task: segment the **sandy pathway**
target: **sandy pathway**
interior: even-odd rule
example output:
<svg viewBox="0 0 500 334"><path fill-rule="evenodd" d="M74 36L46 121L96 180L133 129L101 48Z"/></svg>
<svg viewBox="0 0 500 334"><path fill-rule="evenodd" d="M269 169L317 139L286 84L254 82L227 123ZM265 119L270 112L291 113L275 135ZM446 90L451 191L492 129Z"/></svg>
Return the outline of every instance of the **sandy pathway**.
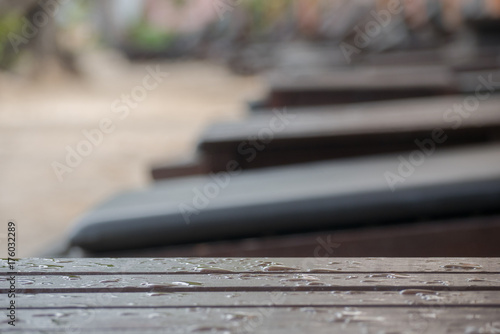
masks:
<svg viewBox="0 0 500 334"><path fill-rule="evenodd" d="M99 67L90 68L88 73L94 73L84 81L66 80L59 78L50 82L32 83L5 74L0 76L0 226L4 228L7 221L13 218L17 223L19 232L17 244L20 257L36 255L38 251L62 237L73 220L97 203L121 190L145 186L150 182L149 167L152 162L180 155L192 149L196 142L197 136L206 124L217 119L239 118L244 115L244 101L258 96L262 89L258 78L246 77L235 77L219 66L197 62L161 63L161 69L171 74L154 90L123 120L118 120L110 109L110 104L124 93L129 93L135 85L139 85L147 73L145 67L149 64L137 64L130 66L112 62ZM59 182L51 166L52 161L64 162L67 144L73 147L83 139L82 130L96 128L101 118L109 116L115 120L116 127L113 132L104 136L102 144L94 149L71 173L64 175L63 182ZM1 246L0 255L4 255L5 246Z"/></svg>

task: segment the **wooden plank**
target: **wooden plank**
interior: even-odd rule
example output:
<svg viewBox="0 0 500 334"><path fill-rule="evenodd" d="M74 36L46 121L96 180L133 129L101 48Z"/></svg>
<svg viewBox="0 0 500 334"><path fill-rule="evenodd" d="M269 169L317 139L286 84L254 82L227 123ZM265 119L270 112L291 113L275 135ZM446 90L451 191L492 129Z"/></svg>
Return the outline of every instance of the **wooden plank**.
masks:
<svg viewBox="0 0 500 334"><path fill-rule="evenodd" d="M500 289L500 282L499 275L482 273L466 274L427 273L423 274L381 273L374 273L357 275L345 273L335 273L286 274L266 273L220 274L186 275L130 274L100 275L24 275L17 279L16 292L21 293L86 292L104 292L108 290L112 292L149 292L214 291L371 291L398 291L408 289L413 289L437 291L446 291L451 289L459 291L475 290L479 291ZM10 286L9 276L2 276L0 280L0 292L7 294Z"/></svg>
<svg viewBox="0 0 500 334"><path fill-rule="evenodd" d="M128 292L74 293L56 293L20 294L15 298L19 309L23 309L92 308L189 308L194 306L199 307L261 307L284 306L304 307L308 306L357 307L398 305L416 307L456 305L465 306L485 306L500 305L500 291L435 291L427 289L423 290L379 291L303 291L287 292L273 291L244 293L238 292L187 292L175 293L153 292L142 292L132 293Z"/></svg>
<svg viewBox="0 0 500 334"><path fill-rule="evenodd" d="M499 329L500 299L500 258L396 258L306 259L294 258L272 259L261 258L107 259L23 259L15 262L17 269L44 270L48 272L24 271L16 272L16 327L8 326L9 319L0 319L1 333L193 333L201 332L230 333L260 332L273 333L301 333L311 331L316 333L402 332L456 332L475 333L494 332ZM0 293L5 293L11 274L2 266L0 285ZM87 271L77 275L81 267ZM328 291L314 291L325 287ZM243 269L248 272L235 273Z"/></svg>
<svg viewBox="0 0 500 334"><path fill-rule="evenodd" d="M317 333L330 333L334 332L351 333L366 332L370 333L391 331L396 332L420 332L439 333L443 332L460 333L491 333L499 328L498 317L500 311L496 308L475 308L459 307L449 308L377 307L350 308L334 307L322 308L316 307L294 308L246 308L230 309L194 307L190 309L144 309L122 310L118 309L36 310L23 310L23 317L15 328L5 328L5 320L1 320L2 333L48 333L72 332L76 330L82 333L107 333L111 332L128 333L200 333L220 333L259 332L272 333L304 333L310 331Z"/></svg>
<svg viewBox="0 0 500 334"><path fill-rule="evenodd" d="M470 274L479 273L500 273L500 258L438 258L399 258L395 257L387 258L338 258L320 257L318 258L135 258L94 258L68 259L64 258L52 259L18 259L15 264L17 275L39 275L102 274L106 273L110 275L129 273L134 274L140 273L151 274L188 274L245 273L319 273L323 272L344 273L386 273L390 272L405 273L466 273ZM9 275L9 270L6 259L0 259L0 275Z"/></svg>

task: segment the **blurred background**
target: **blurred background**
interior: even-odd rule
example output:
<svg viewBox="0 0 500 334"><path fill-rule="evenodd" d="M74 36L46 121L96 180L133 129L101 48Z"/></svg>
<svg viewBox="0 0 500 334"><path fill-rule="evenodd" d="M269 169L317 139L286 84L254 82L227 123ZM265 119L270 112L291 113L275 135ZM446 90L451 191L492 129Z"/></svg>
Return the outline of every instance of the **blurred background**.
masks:
<svg viewBox="0 0 500 334"><path fill-rule="evenodd" d="M202 135L209 125L219 122L242 122L277 107L298 108L350 105L361 102L462 95L473 93L479 76L496 75L500 62L500 0L271 0L73 0L0 0L0 221L14 220L18 225L18 256L37 256L63 240L75 221L111 196L126 190L144 188L159 180L219 170L192 162ZM94 129L102 129L91 147L78 147ZM292 162L315 161L333 157L317 153ZM258 160L253 168L282 165L287 158L280 162ZM436 102L441 112L456 100ZM89 153L85 156L67 158L79 149ZM345 156L363 155L364 148ZM498 129L493 127L487 135L488 141ZM499 203L495 196L488 212ZM494 109L495 101L490 100L487 108ZM395 147L392 151L405 150L409 147ZM111 119L112 125L102 123L104 119ZM495 115L487 123L497 122ZM387 151L374 148L372 153Z"/></svg>

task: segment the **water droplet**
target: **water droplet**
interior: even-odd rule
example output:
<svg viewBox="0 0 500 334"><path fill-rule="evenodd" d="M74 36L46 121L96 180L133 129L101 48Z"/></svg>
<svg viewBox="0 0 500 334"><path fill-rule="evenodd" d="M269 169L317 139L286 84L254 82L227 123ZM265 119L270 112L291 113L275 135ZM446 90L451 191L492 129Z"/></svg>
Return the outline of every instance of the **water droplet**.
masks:
<svg viewBox="0 0 500 334"><path fill-rule="evenodd" d="M167 287L171 287L174 285L170 284L154 284L148 283L144 282L146 283L142 283L139 285L144 286L150 288L154 290L155 289L161 289ZM124 288L126 288L125 286Z"/></svg>
<svg viewBox="0 0 500 334"><path fill-rule="evenodd" d="M326 273L337 272L338 269L334 269L320 268L315 268L313 269L309 269L308 272L315 273Z"/></svg>
<svg viewBox="0 0 500 334"><path fill-rule="evenodd" d="M55 312L53 313L47 313L35 314L32 316L37 317L47 317L58 318L65 317L70 315L70 313Z"/></svg>
<svg viewBox="0 0 500 334"><path fill-rule="evenodd" d="M264 271L274 272L277 271L296 271L300 269L294 267L290 267L279 265L272 265L264 268Z"/></svg>
<svg viewBox="0 0 500 334"><path fill-rule="evenodd" d="M39 265L39 268L47 269L51 269L64 268L64 266L54 265Z"/></svg>
<svg viewBox="0 0 500 334"><path fill-rule="evenodd" d="M439 284L447 286L449 286L449 281L438 280L434 280L432 281L427 281L423 283L428 284Z"/></svg>
<svg viewBox="0 0 500 334"><path fill-rule="evenodd" d="M281 281L298 282L302 282L307 281L305 282L314 281L319 281L319 278L315 276L307 275L299 275L293 278L282 279Z"/></svg>
<svg viewBox="0 0 500 334"><path fill-rule="evenodd" d="M407 274L402 274L392 273L386 276L389 278L393 278L400 279L410 278L412 276Z"/></svg>
<svg viewBox="0 0 500 334"><path fill-rule="evenodd" d="M423 294L417 294L422 300L431 301L436 301L441 300L444 298L442 297L437 295Z"/></svg>
<svg viewBox="0 0 500 334"><path fill-rule="evenodd" d="M197 270L197 271L201 273L233 273L233 271L220 268L201 268Z"/></svg>
<svg viewBox="0 0 500 334"><path fill-rule="evenodd" d="M178 281L170 283L175 286L199 286L203 285L202 283L190 281Z"/></svg>
<svg viewBox="0 0 500 334"><path fill-rule="evenodd" d="M335 319L332 320L335 321L341 321L346 323L353 322L362 322L375 321L380 322L385 321L385 318L381 316L373 316L363 315L363 312L356 310L347 309L341 312L337 312L335 315Z"/></svg>
<svg viewBox="0 0 500 334"><path fill-rule="evenodd" d="M426 294L436 294L436 292L431 290L419 289L406 289L400 291L400 294L405 295L409 295Z"/></svg>
<svg viewBox="0 0 500 334"><path fill-rule="evenodd" d="M485 282L488 280L481 278L470 278L466 280L469 282Z"/></svg>
<svg viewBox="0 0 500 334"><path fill-rule="evenodd" d="M457 264L450 264L442 266L443 268L451 270L454 269L458 269L469 270L480 269L483 267L477 264L467 263L459 263Z"/></svg>
<svg viewBox="0 0 500 334"><path fill-rule="evenodd" d="M364 277L369 278L381 278L381 277L385 278L389 275L387 274L371 274Z"/></svg>
<svg viewBox="0 0 500 334"><path fill-rule="evenodd" d="M238 313L226 314L225 317L226 319L232 321L238 321L255 318L258 316L255 314L240 312L236 312Z"/></svg>
<svg viewBox="0 0 500 334"><path fill-rule="evenodd" d="M162 296L172 294L169 292L158 292L156 293L149 293L146 295L151 296Z"/></svg>
<svg viewBox="0 0 500 334"><path fill-rule="evenodd" d="M111 279L105 280L101 280L100 283L115 283L120 281L120 279L118 278L116 279Z"/></svg>
<svg viewBox="0 0 500 334"><path fill-rule="evenodd" d="M212 326L197 326L191 328L191 332L220 332L226 334L232 333L231 332L228 328L224 327Z"/></svg>
<svg viewBox="0 0 500 334"><path fill-rule="evenodd" d="M121 315L119 316L137 316L140 314L136 312L123 312L119 314Z"/></svg>

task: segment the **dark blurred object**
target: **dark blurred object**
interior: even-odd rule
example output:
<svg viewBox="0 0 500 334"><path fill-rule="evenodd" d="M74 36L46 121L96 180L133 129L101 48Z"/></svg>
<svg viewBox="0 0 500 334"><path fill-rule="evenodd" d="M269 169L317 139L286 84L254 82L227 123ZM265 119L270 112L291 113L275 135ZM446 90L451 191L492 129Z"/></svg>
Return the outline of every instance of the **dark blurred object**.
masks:
<svg viewBox="0 0 500 334"><path fill-rule="evenodd" d="M500 254L500 245L495 241L500 232L500 215L479 217L459 218L426 222L410 222L396 225L376 227L365 227L343 230L337 230L247 238L239 240L219 241L141 249L101 252L85 252L85 256L90 257L102 256L109 257L239 257L266 257L270 256L281 257L305 257L313 255L319 257L392 257L396 256L413 257L421 256L430 257L447 257L454 256L467 257L492 256Z"/></svg>
<svg viewBox="0 0 500 334"><path fill-rule="evenodd" d="M42 0L38 1L28 0L24 1L0 0L0 68L7 69L11 68L16 61L20 58L20 53L31 53L34 63L34 74L41 74L45 69L45 67L55 65L68 72L74 74L78 72L73 54L65 50L60 44L57 39L57 28L55 20L55 14L59 10L59 6L58 2L50 0ZM15 17L15 25L8 25L2 29L2 22L9 22L8 17Z"/></svg>
<svg viewBox="0 0 500 334"><path fill-rule="evenodd" d="M157 183L149 189L121 194L91 211L77 222L70 236L71 245L92 252L114 251L180 244L313 231L325 231L368 227L377 228L394 224L408 224L412 221L466 217L471 215L500 213L500 146L497 144L438 150L424 158L425 163L421 163L394 188L385 174L410 167L398 167L398 159L396 155L366 157L282 167L242 173L237 171L237 163L231 170L211 176L184 178ZM456 242L445 238L441 243L441 249L455 248ZM485 248L500 251L497 241ZM486 237L474 242L487 242L488 236L478 231L477 235ZM433 256L442 256L437 249ZM478 224L475 228L482 230L484 226ZM444 243L447 239L455 246ZM386 256L395 256L400 253L393 253ZM418 249L412 253L419 256Z"/></svg>
<svg viewBox="0 0 500 334"><path fill-rule="evenodd" d="M474 32L477 39L477 45L484 47L498 47L500 44L500 19L480 19L476 20L470 20L466 25Z"/></svg>
<svg viewBox="0 0 500 334"><path fill-rule="evenodd" d="M409 65L397 67L393 66L384 68L370 67L357 67L341 68L334 70L324 69L320 71L306 71L302 73L298 71L277 71L268 77L267 84L269 88L269 94L265 99L265 107L271 108L338 104L408 98L457 94L458 90L450 73L446 68L433 66L414 66Z"/></svg>
<svg viewBox="0 0 500 334"><path fill-rule="evenodd" d="M348 58L335 61L335 65L345 65L365 56L394 51L424 52L442 48L451 48L454 55L459 57L463 53L474 53L479 49L499 46L495 27L500 17L500 6L498 0L457 1L459 0L395 1L378 0L356 1L340 0L336 1L290 1L288 7L284 6L279 22L284 24L268 25L266 30L256 30L253 21L248 19L247 12L239 7L227 17L229 21L226 27L233 31L229 34L221 33L217 39L205 43L210 50L214 45L219 45L217 55L227 60L230 67L237 73L250 73L272 68L280 68L284 60L294 56L292 52L283 52L290 43L311 42L327 45L331 50L329 54L334 59L338 59L339 52L348 53ZM227 42L218 44L218 38ZM237 40L226 36L238 36Z"/></svg>
<svg viewBox="0 0 500 334"><path fill-rule="evenodd" d="M482 73L477 71L487 70L498 78L500 72L500 48L468 57L449 57L437 50L415 55L409 52L404 52L381 54L374 56L366 56L354 66L330 68L326 67L298 68L286 70L278 69L269 73L267 77L268 94L263 100L252 104L252 110L258 111L263 108L272 108L339 104L434 96L467 93L473 93L478 78ZM500 89L499 80L493 80L496 84L495 89Z"/></svg>
<svg viewBox="0 0 500 334"><path fill-rule="evenodd" d="M236 161L242 169L258 168L303 162L410 150L417 148L416 141L428 141L435 129L442 129L446 135L446 141L436 146L451 146L470 143L483 143L500 140L500 114L497 109L499 98L494 96L481 104L480 108L466 118L461 119L460 127L456 128L456 112L448 112L444 118L443 113L454 105L463 103L463 97L456 96L430 99L411 99L404 101L369 103L330 107L291 108L277 111L266 110L250 115L244 120L237 122L216 123L205 130L199 141L197 154L189 159L172 164L158 165L152 169L152 175L155 180L166 178L223 171L230 161ZM270 127L278 127L281 131L272 131Z"/></svg>

